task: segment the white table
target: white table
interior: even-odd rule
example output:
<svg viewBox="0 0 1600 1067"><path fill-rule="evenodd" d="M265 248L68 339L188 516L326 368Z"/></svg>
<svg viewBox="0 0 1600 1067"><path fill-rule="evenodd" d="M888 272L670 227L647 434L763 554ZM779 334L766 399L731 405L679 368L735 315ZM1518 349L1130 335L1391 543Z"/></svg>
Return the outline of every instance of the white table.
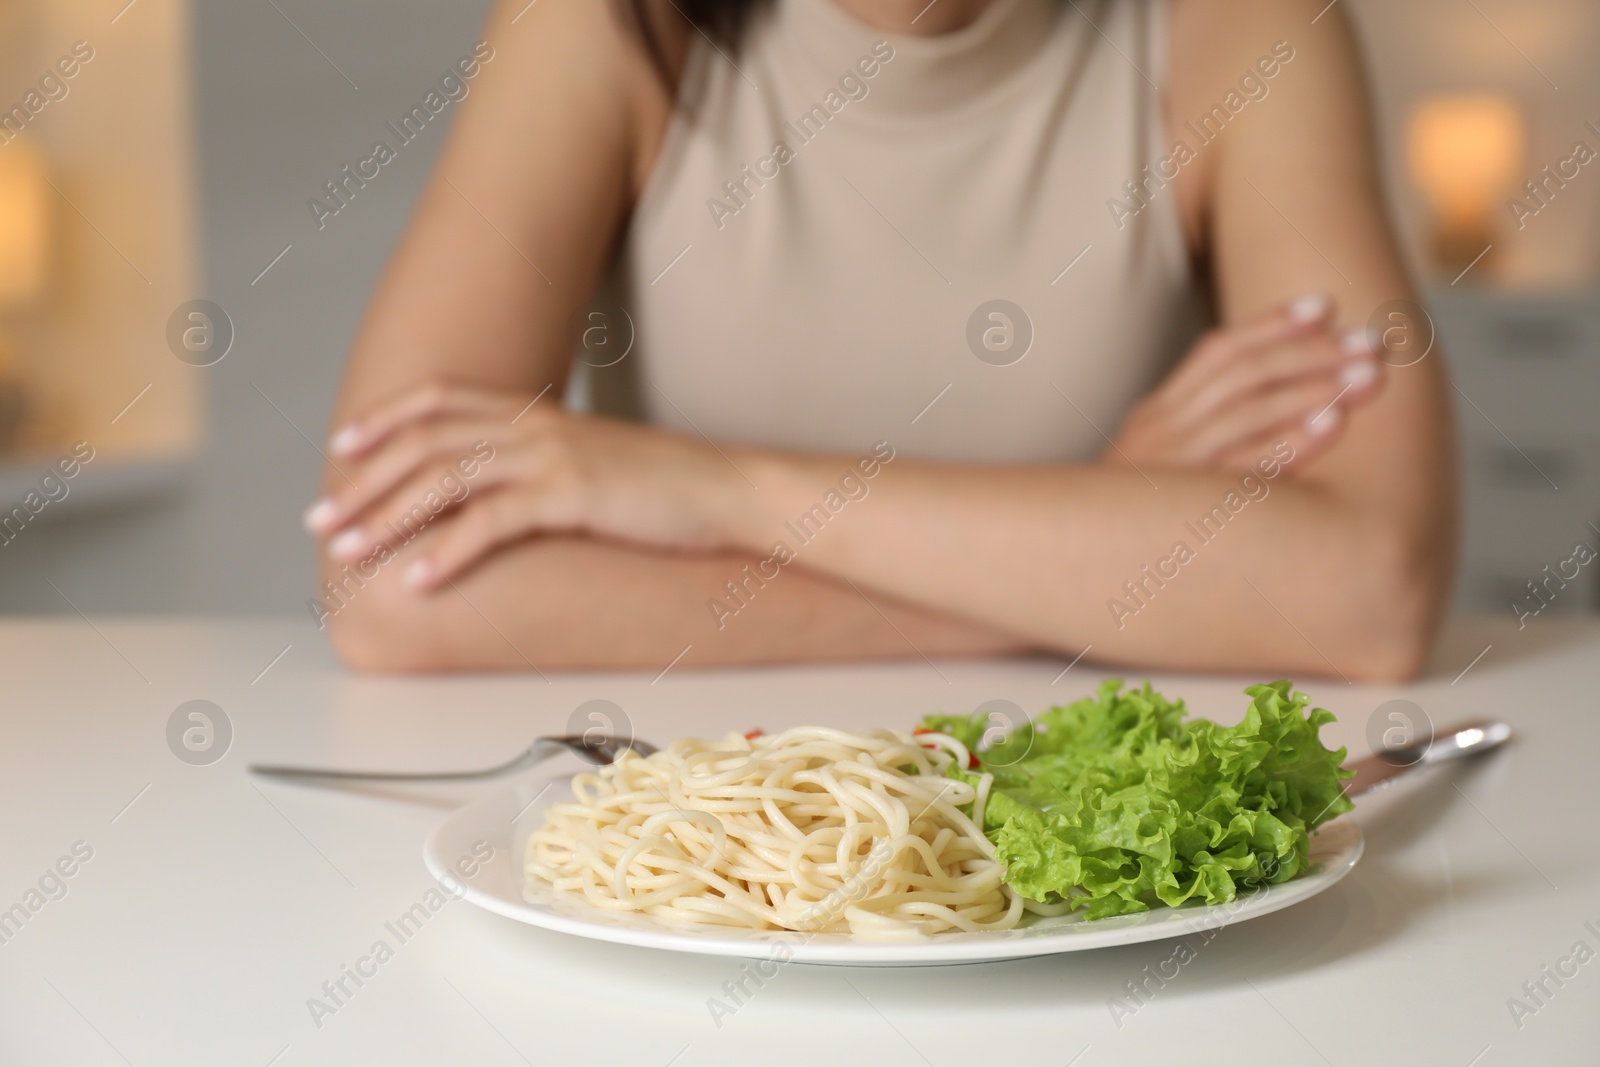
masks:
<svg viewBox="0 0 1600 1067"><path fill-rule="evenodd" d="M1174 952L1166 941L1006 964L891 970L788 966L718 1028L707 1007L739 962L623 948L535 930L451 901L317 1026L307 1002L377 941L432 886L419 858L424 835L471 788L437 787L354 793L251 780L243 766L252 758L418 769L489 764L558 729L581 701L602 696L624 707L643 738L807 722L910 725L927 710L967 711L995 697L1035 710L1085 694L1103 673L1044 660L699 673L679 667L665 673L394 679L345 674L308 622L105 620L0 623L6 685L0 721L0 910L19 903L62 858L73 873L0 947L0 1063L245 1065L374 1064L971 1064L1095 1067L1107 1064L1595 1064L1600 1055L1600 961L1587 963L1518 1027L1508 1005L1580 942L1600 952L1600 707L1600 624L1454 623L1425 682L1409 687L1362 687L1317 680L1301 686L1342 717L1323 737L1364 753L1367 717L1386 699L1414 699L1438 725L1472 716L1501 715L1519 731L1515 745L1479 764L1417 781L1361 804L1367 855L1345 882L1299 907L1225 929L1133 1014L1116 1019L1107 1001ZM168 716L192 698L222 706L236 733L226 756L204 767L181 763L165 741ZM1242 678L1157 678L1196 712L1231 722L1243 713Z"/></svg>

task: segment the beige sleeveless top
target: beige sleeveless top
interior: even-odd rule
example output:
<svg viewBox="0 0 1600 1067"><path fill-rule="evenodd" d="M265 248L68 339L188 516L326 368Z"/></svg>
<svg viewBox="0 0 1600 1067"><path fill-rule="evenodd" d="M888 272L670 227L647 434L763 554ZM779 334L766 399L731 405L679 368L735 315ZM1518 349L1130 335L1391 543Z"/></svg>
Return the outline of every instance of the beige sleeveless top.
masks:
<svg viewBox="0 0 1600 1067"><path fill-rule="evenodd" d="M1202 316L1171 189L1145 183L1144 207L1130 217L1127 184L1170 153L1155 85L1163 76L1163 0L994 0L976 22L952 34L919 38L888 35L861 23L830 0L773 0L756 8L735 49L718 49L697 34L680 88L680 105L615 264L612 295L627 311L636 334L628 363L637 411L650 422L719 440L806 450L858 451L886 438L901 454L941 460L1006 463L1082 461L1098 454L1130 404L1152 387L1193 339Z"/></svg>

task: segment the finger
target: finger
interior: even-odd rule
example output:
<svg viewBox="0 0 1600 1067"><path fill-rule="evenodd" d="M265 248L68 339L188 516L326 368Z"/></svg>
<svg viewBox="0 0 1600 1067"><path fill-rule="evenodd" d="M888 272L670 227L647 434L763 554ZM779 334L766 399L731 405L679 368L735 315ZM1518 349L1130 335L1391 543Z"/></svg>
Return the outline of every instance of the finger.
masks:
<svg viewBox="0 0 1600 1067"><path fill-rule="evenodd" d="M387 496L425 464L436 459L456 465L464 473L474 471L495 454L493 437L501 441L508 427L500 426L498 420L477 419L454 420L409 429L391 437L384 446L372 453L351 479L353 484L314 504L305 520L314 533L326 535L358 521L366 510Z"/></svg>
<svg viewBox="0 0 1600 1067"><path fill-rule="evenodd" d="M1263 477L1279 477L1294 473L1328 450L1344 436L1349 420L1340 406L1335 405L1319 422L1315 430L1304 421L1290 422L1247 444L1242 445L1218 458L1218 466L1232 472L1252 471Z"/></svg>
<svg viewBox="0 0 1600 1067"><path fill-rule="evenodd" d="M403 573L403 581L412 588L424 591L434 589L464 574L500 547L526 538L536 533L572 529L575 525L567 509L556 502L552 495L518 489L483 494L474 498L453 517L441 525L439 534L422 557L412 562Z"/></svg>
<svg viewBox="0 0 1600 1067"><path fill-rule="evenodd" d="M1370 401L1380 393L1386 382L1385 370L1367 348L1366 355L1356 358L1345 357L1335 373L1280 382L1231 402L1183 438L1186 458L1191 462L1208 464L1264 433L1270 426L1305 419L1313 437L1332 426L1324 424L1323 415L1336 404L1340 411L1331 415L1333 420Z"/></svg>
<svg viewBox="0 0 1600 1067"><path fill-rule="evenodd" d="M1341 372L1344 368L1377 363L1364 330L1353 330L1342 336L1337 343L1327 336L1309 338L1297 343L1276 345L1267 349L1242 354L1187 398L1173 415L1179 426L1194 425L1249 394L1287 384L1299 379ZM1358 370L1353 374L1362 379L1372 376L1372 371Z"/></svg>
<svg viewBox="0 0 1600 1067"><path fill-rule="evenodd" d="M368 453L388 437L410 424L452 417L489 416L507 410L515 402L502 393L439 381L433 381L407 391L340 428L330 437L328 445L331 455L342 458Z"/></svg>
<svg viewBox="0 0 1600 1067"><path fill-rule="evenodd" d="M1195 348L1192 354L1176 368L1163 388L1180 397L1193 392L1221 372L1224 367L1243 355L1299 339L1326 333L1333 313L1333 302L1322 294L1308 294L1247 323L1214 330L1207 334Z"/></svg>
<svg viewBox="0 0 1600 1067"><path fill-rule="evenodd" d="M1341 391L1348 391L1330 375L1317 379L1294 383L1246 398L1205 423L1186 439L1184 451L1187 461L1200 465L1211 465L1223 454L1246 442L1256 440L1278 426L1299 421L1313 434L1331 431L1342 416L1339 403Z"/></svg>
<svg viewBox="0 0 1600 1067"><path fill-rule="evenodd" d="M468 496L458 487L452 494L442 490L440 482L444 476L436 464L427 464L392 493L363 512L360 522L351 523L328 542L328 555L344 564L364 559L386 547L393 553L410 542L436 520L449 514Z"/></svg>
<svg viewBox="0 0 1600 1067"><path fill-rule="evenodd" d="M423 464L383 499L376 501L328 542L327 549L331 557L342 562L351 562L366 558L386 544L391 550L408 543L430 524L459 508L474 491L482 491L501 484L502 479L489 468L480 468L476 478L468 479L453 460L435 458Z"/></svg>

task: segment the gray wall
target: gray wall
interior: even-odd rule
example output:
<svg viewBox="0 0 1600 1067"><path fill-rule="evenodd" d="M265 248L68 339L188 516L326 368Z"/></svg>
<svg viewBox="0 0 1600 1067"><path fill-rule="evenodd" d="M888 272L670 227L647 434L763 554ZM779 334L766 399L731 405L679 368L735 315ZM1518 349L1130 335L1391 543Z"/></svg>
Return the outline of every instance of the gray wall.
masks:
<svg viewBox="0 0 1600 1067"><path fill-rule="evenodd" d="M201 194L201 296L221 304L235 323L237 341L226 359L202 373L208 384L206 444L179 486L135 507L57 519L6 546L0 562L0 603L7 612L71 612L51 581L84 612L278 613L301 610L312 585L312 544L298 523L316 488L320 458L304 436L321 443L341 366L363 304L447 131L438 119L319 233L305 202L344 165L368 154L386 122L409 110L475 41L487 3L278 0L273 3L199 0L194 3L195 123ZM291 242L293 248L255 285L250 282Z"/></svg>

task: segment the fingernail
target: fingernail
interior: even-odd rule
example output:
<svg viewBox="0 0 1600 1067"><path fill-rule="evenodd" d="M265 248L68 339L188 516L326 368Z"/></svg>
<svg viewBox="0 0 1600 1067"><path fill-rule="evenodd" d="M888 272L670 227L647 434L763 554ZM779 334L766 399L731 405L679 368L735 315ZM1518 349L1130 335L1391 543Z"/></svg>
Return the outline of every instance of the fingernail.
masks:
<svg viewBox="0 0 1600 1067"><path fill-rule="evenodd" d="M1320 292L1302 296L1294 300L1289 306L1289 315L1294 322L1305 324L1319 320L1327 313L1330 307L1329 298Z"/></svg>
<svg viewBox="0 0 1600 1067"><path fill-rule="evenodd" d="M1378 375L1378 367L1374 361L1367 359L1347 364L1341 371L1339 376L1342 383L1349 388L1358 389L1368 386L1374 382Z"/></svg>
<svg viewBox="0 0 1600 1067"><path fill-rule="evenodd" d="M321 533L330 526L334 520L337 513L336 505L330 500L323 499L317 501L304 515L304 524L308 530L314 533Z"/></svg>
<svg viewBox="0 0 1600 1067"><path fill-rule="evenodd" d="M346 560L358 558L371 546L371 542L359 528L353 528L342 532L331 541L328 547L329 554L337 559Z"/></svg>
<svg viewBox="0 0 1600 1067"><path fill-rule="evenodd" d="M1374 353L1374 348L1370 336L1364 328L1354 328L1345 332L1340 339L1340 349L1344 355L1352 357L1371 357Z"/></svg>
<svg viewBox="0 0 1600 1067"><path fill-rule="evenodd" d="M335 456L345 456L355 451L361 442L362 436L358 428L353 425L341 428L329 439L329 449Z"/></svg>
<svg viewBox="0 0 1600 1067"><path fill-rule="evenodd" d="M420 588L429 583L433 578L435 570L430 561L424 559L415 561L403 573L403 583L413 589Z"/></svg>
<svg viewBox="0 0 1600 1067"><path fill-rule="evenodd" d="M1341 409L1335 404L1333 404L1308 419L1306 425L1309 432L1314 436L1326 434L1338 426L1342 418Z"/></svg>

